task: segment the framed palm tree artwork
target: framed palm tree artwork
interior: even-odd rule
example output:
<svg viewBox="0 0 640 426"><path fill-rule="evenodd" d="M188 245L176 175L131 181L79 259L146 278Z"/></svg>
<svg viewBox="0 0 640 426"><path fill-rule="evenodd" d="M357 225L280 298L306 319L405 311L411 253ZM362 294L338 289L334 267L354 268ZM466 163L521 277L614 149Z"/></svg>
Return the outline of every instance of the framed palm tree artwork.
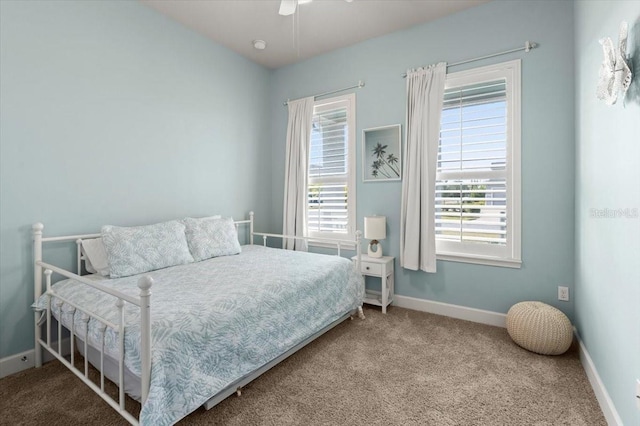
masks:
<svg viewBox="0 0 640 426"><path fill-rule="evenodd" d="M401 124L367 129L363 129L362 146L362 161L363 181L367 182L378 181L397 181L401 180L401 165L402 161L401 152Z"/></svg>

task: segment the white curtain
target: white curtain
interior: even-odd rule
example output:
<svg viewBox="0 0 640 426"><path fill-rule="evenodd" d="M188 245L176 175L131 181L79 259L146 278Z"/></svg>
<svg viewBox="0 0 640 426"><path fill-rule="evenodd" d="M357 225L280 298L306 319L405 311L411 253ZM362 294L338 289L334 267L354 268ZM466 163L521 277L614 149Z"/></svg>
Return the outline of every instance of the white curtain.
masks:
<svg viewBox="0 0 640 426"><path fill-rule="evenodd" d="M407 269L429 272L436 272L435 234L435 184L441 113L443 104L444 86L446 75L446 63L439 64L416 70L408 70L406 79L407 99L407 110L405 164L403 172L401 215L400 252L401 266Z"/></svg>
<svg viewBox="0 0 640 426"><path fill-rule="evenodd" d="M288 102L288 123L287 130L284 199L283 220L283 235L304 236L305 231L307 192L307 174L308 152L310 144L314 102L313 96ZM307 247L306 242L302 240L283 239L283 248L306 251Z"/></svg>

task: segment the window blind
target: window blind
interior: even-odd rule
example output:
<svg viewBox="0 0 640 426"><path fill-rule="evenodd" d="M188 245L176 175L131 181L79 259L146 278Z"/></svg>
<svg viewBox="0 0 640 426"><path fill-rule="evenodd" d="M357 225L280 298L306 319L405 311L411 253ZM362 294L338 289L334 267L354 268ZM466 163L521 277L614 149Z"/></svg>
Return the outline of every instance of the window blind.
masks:
<svg viewBox="0 0 640 426"><path fill-rule="evenodd" d="M314 108L313 125L309 158L307 220L307 227L310 234L317 233L348 233L348 184L349 180L348 169L348 137L349 133L348 116L348 108L342 103L336 103L327 108Z"/></svg>
<svg viewBox="0 0 640 426"><path fill-rule="evenodd" d="M435 215L436 239L469 243L506 245L507 234L507 127L507 101L505 80L497 80L447 89L444 96L436 176Z"/></svg>

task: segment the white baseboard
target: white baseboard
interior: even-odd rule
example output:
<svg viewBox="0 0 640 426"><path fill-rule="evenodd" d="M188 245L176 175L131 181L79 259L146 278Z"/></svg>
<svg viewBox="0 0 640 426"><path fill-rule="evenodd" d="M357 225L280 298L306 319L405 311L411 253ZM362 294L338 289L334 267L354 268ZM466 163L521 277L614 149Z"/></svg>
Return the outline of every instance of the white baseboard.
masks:
<svg viewBox="0 0 640 426"><path fill-rule="evenodd" d="M34 349L0 359L0 378L2 378L16 373L26 369L34 367Z"/></svg>
<svg viewBox="0 0 640 426"><path fill-rule="evenodd" d="M27 351L0 359L0 378L2 378L19 372L27 369L35 367L35 350L33 349ZM70 339L66 338L62 340L62 348L63 356L69 355L70 351ZM42 350L43 363L51 361L56 358L45 349ZM55 348L57 348L57 340L51 344Z"/></svg>
<svg viewBox="0 0 640 426"><path fill-rule="evenodd" d="M579 353L580 359L589 381L594 391L597 400L609 426L623 426L623 423L604 385L588 352L577 331L574 326L574 334L579 344Z"/></svg>
<svg viewBox="0 0 640 426"><path fill-rule="evenodd" d="M490 311L456 305L404 296L394 295L393 306L431 313L484 324L506 328L506 314Z"/></svg>

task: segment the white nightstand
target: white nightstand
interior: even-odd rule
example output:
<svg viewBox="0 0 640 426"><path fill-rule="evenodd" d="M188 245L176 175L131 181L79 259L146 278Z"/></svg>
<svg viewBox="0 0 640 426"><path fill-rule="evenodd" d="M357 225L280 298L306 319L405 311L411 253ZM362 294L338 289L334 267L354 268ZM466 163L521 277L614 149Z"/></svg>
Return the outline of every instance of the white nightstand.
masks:
<svg viewBox="0 0 640 426"><path fill-rule="evenodd" d="M366 255L361 255L361 273L366 276L377 277L381 278L381 293L369 290L366 291L364 303L370 304L382 307L382 313L386 314L387 306L393 302L394 292L394 257L390 256L383 256L379 258L373 258ZM355 263L358 256L354 256L351 260Z"/></svg>

